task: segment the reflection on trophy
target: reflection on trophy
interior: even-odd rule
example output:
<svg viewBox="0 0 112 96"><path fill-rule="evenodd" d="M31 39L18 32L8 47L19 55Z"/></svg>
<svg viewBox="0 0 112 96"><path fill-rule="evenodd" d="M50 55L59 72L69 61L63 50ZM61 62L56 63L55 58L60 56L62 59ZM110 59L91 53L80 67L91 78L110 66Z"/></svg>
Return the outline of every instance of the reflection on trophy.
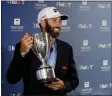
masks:
<svg viewBox="0 0 112 96"><path fill-rule="evenodd" d="M32 35L33 37L33 45L32 49L36 56L40 59L41 63L40 67L37 69L36 74L38 80L40 80L40 82L45 83L47 83L57 80L55 77L54 67L53 69L51 66L47 65L47 60L49 47L51 39L51 36L46 32L40 32Z"/></svg>

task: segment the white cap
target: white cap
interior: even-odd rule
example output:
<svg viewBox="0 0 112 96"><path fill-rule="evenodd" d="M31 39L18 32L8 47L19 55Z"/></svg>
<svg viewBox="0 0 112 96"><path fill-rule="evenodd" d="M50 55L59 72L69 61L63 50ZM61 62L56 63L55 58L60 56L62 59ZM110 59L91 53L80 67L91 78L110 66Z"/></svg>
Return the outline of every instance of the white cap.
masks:
<svg viewBox="0 0 112 96"><path fill-rule="evenodd" d="M52 18L61 17L61 20L65 20L69 18L68 17L67 15L63 15L59 13L58 9L54 7L47 7L43 9L39 12L37 21L38 21L39 24L41 19L42 20Z"/></svg>

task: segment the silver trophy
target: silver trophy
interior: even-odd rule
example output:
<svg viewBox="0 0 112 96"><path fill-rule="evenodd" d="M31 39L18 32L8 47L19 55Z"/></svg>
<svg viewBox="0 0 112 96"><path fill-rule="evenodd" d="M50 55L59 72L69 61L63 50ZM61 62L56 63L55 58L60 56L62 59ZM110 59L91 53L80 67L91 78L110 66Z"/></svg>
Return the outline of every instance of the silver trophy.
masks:
<svg viewBox="0 0 112 96"><path fill-rule="evenodd" d="M51 36L46 32L40 32L32 35L33 39L32 37L33 41L33 45L32 49L36 56L40 59L41 63L40 67L38 69L37 67L36 75L38 80L43 83L47 83L52 82L56 80L57 80L55 76L54 68L53 68L47 64L48 52L51 39Z"/></svg>

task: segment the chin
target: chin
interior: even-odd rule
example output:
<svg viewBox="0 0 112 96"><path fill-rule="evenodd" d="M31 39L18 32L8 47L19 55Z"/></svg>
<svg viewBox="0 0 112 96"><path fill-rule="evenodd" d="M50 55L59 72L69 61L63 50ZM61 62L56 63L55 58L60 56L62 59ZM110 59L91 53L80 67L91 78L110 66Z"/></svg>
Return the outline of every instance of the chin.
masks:
<svg viewBox="0 0 112 96"><path fill-rule="evenodd" d="M55 38L59 36L60 35L55 34L57 35L52 35L53 38Z"/></svg>
<svg viewBox="0 0 112 96"><path fill-rule="evenodd" d="M60 34L60 32L59 31L55 31L51 33L51 36L54 38L58 37Z"/></svg>

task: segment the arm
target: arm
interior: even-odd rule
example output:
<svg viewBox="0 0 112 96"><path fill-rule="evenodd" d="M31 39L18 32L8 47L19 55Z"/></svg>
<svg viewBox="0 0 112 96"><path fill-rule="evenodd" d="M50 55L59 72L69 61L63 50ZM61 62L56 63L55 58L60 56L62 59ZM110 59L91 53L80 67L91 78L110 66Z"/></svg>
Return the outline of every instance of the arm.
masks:
<svg viewBox="0 0 112 96"><path fill-rule="evenodd" d="M79 82L78 76L75 64L73 57L73 51L71 46L70 48L70 54L69 59L70 57L69 62L69 66L68 64L69 68L68 66L68 73L67 71L66 76L64 81L65 87L62 91L62 92L66 93L72 91L73 90L78 86Z"/></svg>
<svg viewBox="0 0 112 96"><path fill-rule="evenodd" d="M73 90L78 86L79 82L77 71L75 65L75 63L73 59L73 54L72 47L70 47L70 51L69 60L68 70L63 81L59 79L59 81L53 82L51 83L53 84L46 84L45 86L49 87L50 89L55 90L61 92L61 94L64 94L69 92Z"/></svg>
<svg viewBox="0 0 112 96"><path fill-rule="evenodd" d="M14 55L12 60L10 66L7 71L7 79L9 83L14 84L21 80L23 72L24 65L23 67L24 63L24 57L21 56L20 51L20 43L19 43L17 44L16 45Z"/></svg>
<svg viewBox="0 0 112 96"><path fill-rule="evenodd" d="M30 35L27 33L22 37L22 38L20 43L16 44L16 46L15 50L14 55L9 68L7 72L7 80L12 84L14 84L21 80L22 76L23 78L25 67L25 57L24 57L29 51L33 44L33 40L32 40Z"/></svg>

